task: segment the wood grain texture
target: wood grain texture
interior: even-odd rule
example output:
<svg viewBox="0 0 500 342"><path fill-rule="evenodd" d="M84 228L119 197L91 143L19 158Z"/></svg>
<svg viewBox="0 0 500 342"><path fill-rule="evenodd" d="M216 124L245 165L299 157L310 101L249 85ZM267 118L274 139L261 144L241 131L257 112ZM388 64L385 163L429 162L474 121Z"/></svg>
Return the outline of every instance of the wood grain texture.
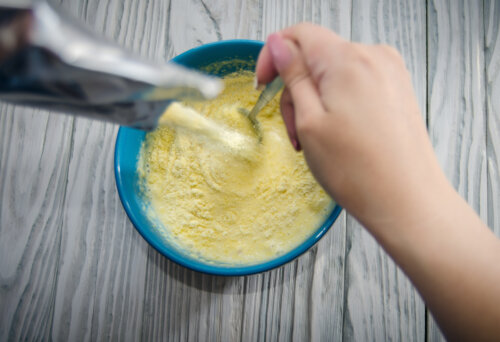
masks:
<svg viewBox="0 0 500 342"><path fill-rule="evenodd" d="M190 271L171 262L152 249L139 235L126 217L115 188L113 169L113 153L117 126L4 104L0 104L0 340L101 340L236 341L275 340L284 341L443 340L431 316L426 317L424 305L405 276L365 230L344 212L324 238L304 255L278 269L246 277L217 277ZM425 2L406 1L312 0L266 1L258 0L50 0L85 22L97 32L143 56L163 61L197 45L223 39L243 38L264 40L271 32L302 21L311 21L333 29L345 38L368 43L387 43L396 47L403 55L412 76L419 103L428 122L430 135L443 167L453 184L496 232L500 235L500 181L499 177L500 127L500 0L487 0L483 2L432 0Z"/></svg>
<svg viewBox="0 0 500 342"><path fill-rule="evenodd" d="M433 145L444 171L454 187L480 215L484 222L488 221L487 188L486 125L485 98L485 84L483 2L458 1L444 1L439 0L428 2L428 94L429 100L428 127ZM444 340L434 320L429 316L428 327L428 339L431 341Z"/></svg>
<svg viewBox="0 0 500 342"><path fill-rule="evenodd" d="M129 223L118 199L113 176L113 152L116 127L86 120L76 120L69 117L26 110L27 114L23 115L21 108L4 106L9 111L19 112L11 118L11 113L2 114L2 146L2 192L1 241L9 246L1 250L9 254L3 259L9 267L2 267L2 304L1 339L45 339L66 340L124 338L137 339L140 333L147 255L147 246ZM96 30L112 37L119 33L120 21L113 18L114 25L102 25L102 30L91 22L108 23L109 16L98 17L104 10L98 6L113 7L113 3L68 1L61 4L71 13L89 21ZM17 231L21 238L8 236Z"/></svg>
<svg viewBox="0 0 500 342"><path fill-rule="evenodd" d="M384 341L391 340L420 341L425 338L425 306L408 279L363 227L353 218L348 215L347 222L346 255L346 273L345 277L346 303L344 325L344 338L348 340L365 341ZM419 2L379 1L353 1L352 12L352 40L370 44L379 43L391 44L400 51L412 76L413 83L420 106L425 117L426 91L426 50L425 3Z"/></svg>
<svg viewBox="0 0 500 342"><path fill-rule="evenodd" d="M286 2L263 1L265 19L262 24L263 28L264 38L268 35L276 31L301 22L310 22L330 28L345 39L349 40L351 35L351 18L352 2L347 0L333 1L316 0L312 1L291 0Z"/></svg>
<svg viewBox="0 0 500 342"><path fill-rule="evenodd" d="M43 111L23 108L3 104L0 109L0 237L0 340L29 340L36 336L40 338L48 338L50 334L58 274L66 190L68 178L69 149L73 119L68 117L54 117Z"/></svg>
<svg viewBox="0 0 500 342"><path fill-rule="evenodd" d="M112 170L115 127L100 123L76 119L68 175L68 183L66 213L63 218L62 244L60 255L61 261L57 286L52 337L57 340L104 339L109 336L120 340L126 337L137 340L142 315L147 251L146 244L135 231L125 216L116 192Z"/></svg>
<svg viewBox="0 0 500 342"><path fill-rule="evenodd" d="M81 119L75 119L71 148L71 155L68 171L68 189L66 211L63 223L61 257L52 335L55 340L77 340L81 339L100 340L138 340L141 335L145 288L148 247L127 219L116 192L113 170L113 153L117 127L107 124ZM142 55L158 59L162 58L165 50L165 20L160 14L168 9L168 5L161 1L140 2L134 1L89 1L82 2L64 2L68 10L80 8L81 12L77 14L98 32Z"/></svg>
<svg viewBox="0 0 500 342"><path fill-rule="evenodd" d="M499 175L500 166L500 73L500 1L496 0L492 0L484 2L484 21L485 39L486 103L487 113L486 120L487 124L486 141L488 180L487 188L488 190L488 225L493 229L497 236L500 236L500 202L500 173Z"/></svg>

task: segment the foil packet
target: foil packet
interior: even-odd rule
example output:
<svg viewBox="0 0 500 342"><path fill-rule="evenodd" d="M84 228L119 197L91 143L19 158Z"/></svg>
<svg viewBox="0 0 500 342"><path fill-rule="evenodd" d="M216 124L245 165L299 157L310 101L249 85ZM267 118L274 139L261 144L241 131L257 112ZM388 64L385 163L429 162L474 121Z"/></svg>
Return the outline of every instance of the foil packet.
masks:
<svg viewBox="0 0 500 342"><path fill-rule="evenodd" d="M146 130L156 127L158 119L171 101L186 99L203 99L215 97L222 89L222 83L219 79L196 72L172 63L155 63L138 57L115 44L100 37L71 17L44 1L0 0L0 101L4 101L58 111L63 113L82 116Z"/></svg>

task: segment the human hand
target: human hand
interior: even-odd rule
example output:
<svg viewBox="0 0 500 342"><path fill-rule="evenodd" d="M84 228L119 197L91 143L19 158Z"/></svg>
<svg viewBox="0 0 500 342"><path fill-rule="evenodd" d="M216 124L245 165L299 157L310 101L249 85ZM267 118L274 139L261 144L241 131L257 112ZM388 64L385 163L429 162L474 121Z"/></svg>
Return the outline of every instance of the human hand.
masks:
<svg viewBox="0 0 500 342"><path fill-rule="evenodd" d="M498 323L500 316L500 293L497 286L500 281L500 267L492 261L500 259L500 242L449 184L440 168L434 153L412 89L410 76L399 53L387 46L369 46L347 42L329 30L309 24L298 24L270 36L258 59L256 74L259 83L268 83L279 73L286 85L281 101L281 109L290 139L297 150L303 148L305 157L315 177L330 195L364 225L403 269L418 289L446 335L451 339L496 340L500 338Z"/></svg>
<svg viewBox="0 0 500 342"><path fill-rule="evenodd" d="M370 46L347 42L329 30L310 24L299 24L269 36L268 40L258 59L256 74L259 83L269 83L279 72L286 85L281 101L281 109L290 139L296 149L302 148L311 170L319 182L334 199L374 232L377 222L386 223L398 214L407 219L411 219L410 213L415 213L416 199L425 200L425 189L449 186L438 164L428 137L413 90L410 76L400 55L395 49L384 45Z"/></svg>

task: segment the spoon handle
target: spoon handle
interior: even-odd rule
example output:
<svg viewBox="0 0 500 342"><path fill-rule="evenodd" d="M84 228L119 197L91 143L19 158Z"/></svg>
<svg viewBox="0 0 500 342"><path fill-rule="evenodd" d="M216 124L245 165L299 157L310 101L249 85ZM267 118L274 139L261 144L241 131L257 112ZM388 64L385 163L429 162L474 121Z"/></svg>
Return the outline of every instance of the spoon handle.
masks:
<svg viewBox="0 0 500 342"><path fill-rule="evenodd" d="M255 121L257 115L263 107L269 103L284 86L284 82L280 76L277 76L272 82L267 85L260 95L255 105L251 111L248 115L251 121Z"/></svg>

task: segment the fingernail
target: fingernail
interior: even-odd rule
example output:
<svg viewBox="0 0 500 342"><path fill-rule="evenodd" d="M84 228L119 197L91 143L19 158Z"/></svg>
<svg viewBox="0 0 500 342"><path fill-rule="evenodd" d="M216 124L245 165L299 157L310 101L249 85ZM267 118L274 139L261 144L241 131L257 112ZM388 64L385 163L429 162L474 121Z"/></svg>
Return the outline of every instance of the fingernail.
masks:
<svg viewBox="0 0 500 342"><path fill-rule="evenodd" d="M259 83L257 77L258 76L254 76L253 82L253 86L255 90L261 91L265 88L265 84Z"/></svg>
<svg viewBox="0 0 500 342"><path fill-rule="evenodd" d="M274 64L278 72L280 72L286 68L291 63L292 59L292 54L288 46L283 38L277 33L273 33L268 37L267 42Z"/></svg>
<svg viewBox="0 0 500 342"><path fill-rule="evenodd" d="M299 147L300 149L298 141L296 139L292 139L292 141L291 141L293 146L296 151L299 151Z"/></svg>

